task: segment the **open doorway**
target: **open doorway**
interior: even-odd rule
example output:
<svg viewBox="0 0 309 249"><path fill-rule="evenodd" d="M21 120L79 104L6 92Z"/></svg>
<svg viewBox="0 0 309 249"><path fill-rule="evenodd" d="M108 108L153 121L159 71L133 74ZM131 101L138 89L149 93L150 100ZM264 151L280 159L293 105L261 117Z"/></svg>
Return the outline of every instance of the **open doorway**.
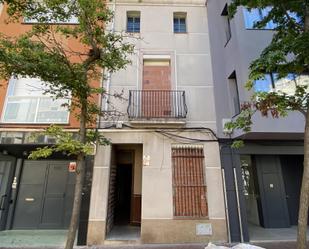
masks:
<svg viewBox="0 0 309 249"><path fill-rule="evenodd" d="M125 226L130 224L131 204L132 182L132 165L130 164L119 164L121 165L117 165L116 182L116 188L115 192L116 196L115 201L115 217L114 224L116 225L120 225Z"/></svg>
<svg viewBox="0 0 309 249"><path fill-rule="evenodd" d="M141 197L142 163L142 145L114 145L112 151L112 157L110 169L109 190L106 234L107 240L118 241L139 240L140 236L141 214Z"/></svg>
<svg viewBox="0 0 309 249"><path fill-rule="evenodd" d="M297 227L298 207L303 167L303 156L297 155L243 155L241 158L241 162L247 218L250 240L255 241L279 240L284 241L288 240L291 241L296 240L297 234Z"/></svg>

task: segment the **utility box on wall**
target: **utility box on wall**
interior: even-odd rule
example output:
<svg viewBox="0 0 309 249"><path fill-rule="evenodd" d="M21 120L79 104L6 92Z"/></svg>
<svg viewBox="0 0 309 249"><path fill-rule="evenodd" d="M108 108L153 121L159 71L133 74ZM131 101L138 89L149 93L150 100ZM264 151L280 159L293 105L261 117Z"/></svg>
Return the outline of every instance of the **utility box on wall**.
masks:
<svg viewBox="0 0 309 249"><path fill-rule="evenodd" d="M209 223L199 223L201 224L197 224L196 227L196 235L202 236L203 235L212 235L212 225Z"/></svg>

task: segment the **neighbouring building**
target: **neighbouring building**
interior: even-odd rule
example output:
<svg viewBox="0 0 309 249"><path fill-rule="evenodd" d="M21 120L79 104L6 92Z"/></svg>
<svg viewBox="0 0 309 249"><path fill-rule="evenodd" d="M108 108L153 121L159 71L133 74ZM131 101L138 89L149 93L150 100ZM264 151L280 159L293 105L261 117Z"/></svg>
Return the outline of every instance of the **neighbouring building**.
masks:
<svg viewBox="0 0 309 249"><path fill-rule="evenodd" d="M209 40L208 19L204 0L168 0L164 1L148 0L119 0L108 2L115 15L114 21L109 27L112 32L123 32L135 46L135 52L132 58L132 63L126 69L107 76L104 86L109 94L103 101L104 112L112 105L118 112L110 119L99 120L99 130L112 141L110 146L98 146L94 165L88 231L88 245L111 243L117 240L136 240L145 243L167 243L227 241L224 194L222 181L219 143L215 135L217 131L214 88ZM111 97L123 91L123 99Z"/></svg>
<svg viewBox="0 0 309 249"><path fill-rule="evenodd" d="M68 165L76 159L61 153L54 155L46 160L40 160L36 161L28 160L28 156L31 151L40 146L50 145L56 142L52 138L42 135L36 137L32 136L52 124L56 124L71 132L78 132L79 124L75 114L62 105L71 101L64 99L53 100L51 96L44 94L44 83L38 78L16 78L12 77L8 82L1 80L0 95L0 215L0 231L7 230L28 230L57 229L64 230L68 228L72 210L75 181L75 173L68 170ZM9 23L5 22L8 17L5 5L0 16L0 32L8 36L19 35L30 30L33 20L20 20L20 22ZM83 211L81 216L79 244L86 243L86 236L88 216L88 208L90 195L89 182L86 182L87 186L83 199ZM76 40L66 40L68 46L77 51L82 51L83 47ZM87 179L91 179L92 161L91 156L87 161ZM76 18L65 24L76 25Z"/></svg>
<svg viewBox="0 0 309 249"><path fill-rule="evenodd" d="M252 130L248 133L244 134L239 131L229 134L224 134L224 123L236 117L239 113L243 102L250 101L250 97L254 91L269 91L273 89L288 92L295 90L295 82L303 84L309 84L309 79L303 76L297 77L291 74L285 79L277 80L276 72L267 75L265 80L256 81L251 92L247 91L244 86L248 79L249 65L270 42L273 34L274 23L269 22L264 29L255 29L253 25L265 15L269 9L260 10L254 9L250 11L245 8L240 8L233 19L229 18L227 5L231 2L226 0L207 0L208 23L210 38L215 98L217 132L220 142L221 159L225 177L229 225L229 237L233 241L277 240L295 240L296 232L300 186L303 167L303 154L304 116L297 112L289 112L288 117L276 119L261 117L260 113L254 113ZM238 150L231 150L230 145L235 138L243 139L246 146Z"/></svg>

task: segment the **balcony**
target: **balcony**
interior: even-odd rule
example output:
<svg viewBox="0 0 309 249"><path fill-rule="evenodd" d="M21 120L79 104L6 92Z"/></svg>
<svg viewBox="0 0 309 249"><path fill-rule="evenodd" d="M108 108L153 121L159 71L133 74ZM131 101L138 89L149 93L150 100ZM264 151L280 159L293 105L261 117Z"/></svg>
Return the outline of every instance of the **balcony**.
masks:
<svg viewBox="0 0 309 249"><path fill-rule="evenodd" d="M177 122L183 123L186 117L187 113L187 109L185 97L185 91L155 90L129 90L129 105L127 110L129 119L134 122L135 121L150 122L148 121L156 122L179 123Z"/></svg>

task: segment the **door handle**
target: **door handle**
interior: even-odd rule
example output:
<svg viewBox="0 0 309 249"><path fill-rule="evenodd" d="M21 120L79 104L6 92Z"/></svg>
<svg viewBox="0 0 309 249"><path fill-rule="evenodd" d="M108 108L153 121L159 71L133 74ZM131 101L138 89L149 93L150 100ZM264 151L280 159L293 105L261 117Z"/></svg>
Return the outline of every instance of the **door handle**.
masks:
<svg viewBox="0 0 309 249"><path fill-rule="evenodd" d="M5 199L7 196L7 194L3 195L2 194L0 205L0 210L2 211L6 209L4 207Z"/></svg>

